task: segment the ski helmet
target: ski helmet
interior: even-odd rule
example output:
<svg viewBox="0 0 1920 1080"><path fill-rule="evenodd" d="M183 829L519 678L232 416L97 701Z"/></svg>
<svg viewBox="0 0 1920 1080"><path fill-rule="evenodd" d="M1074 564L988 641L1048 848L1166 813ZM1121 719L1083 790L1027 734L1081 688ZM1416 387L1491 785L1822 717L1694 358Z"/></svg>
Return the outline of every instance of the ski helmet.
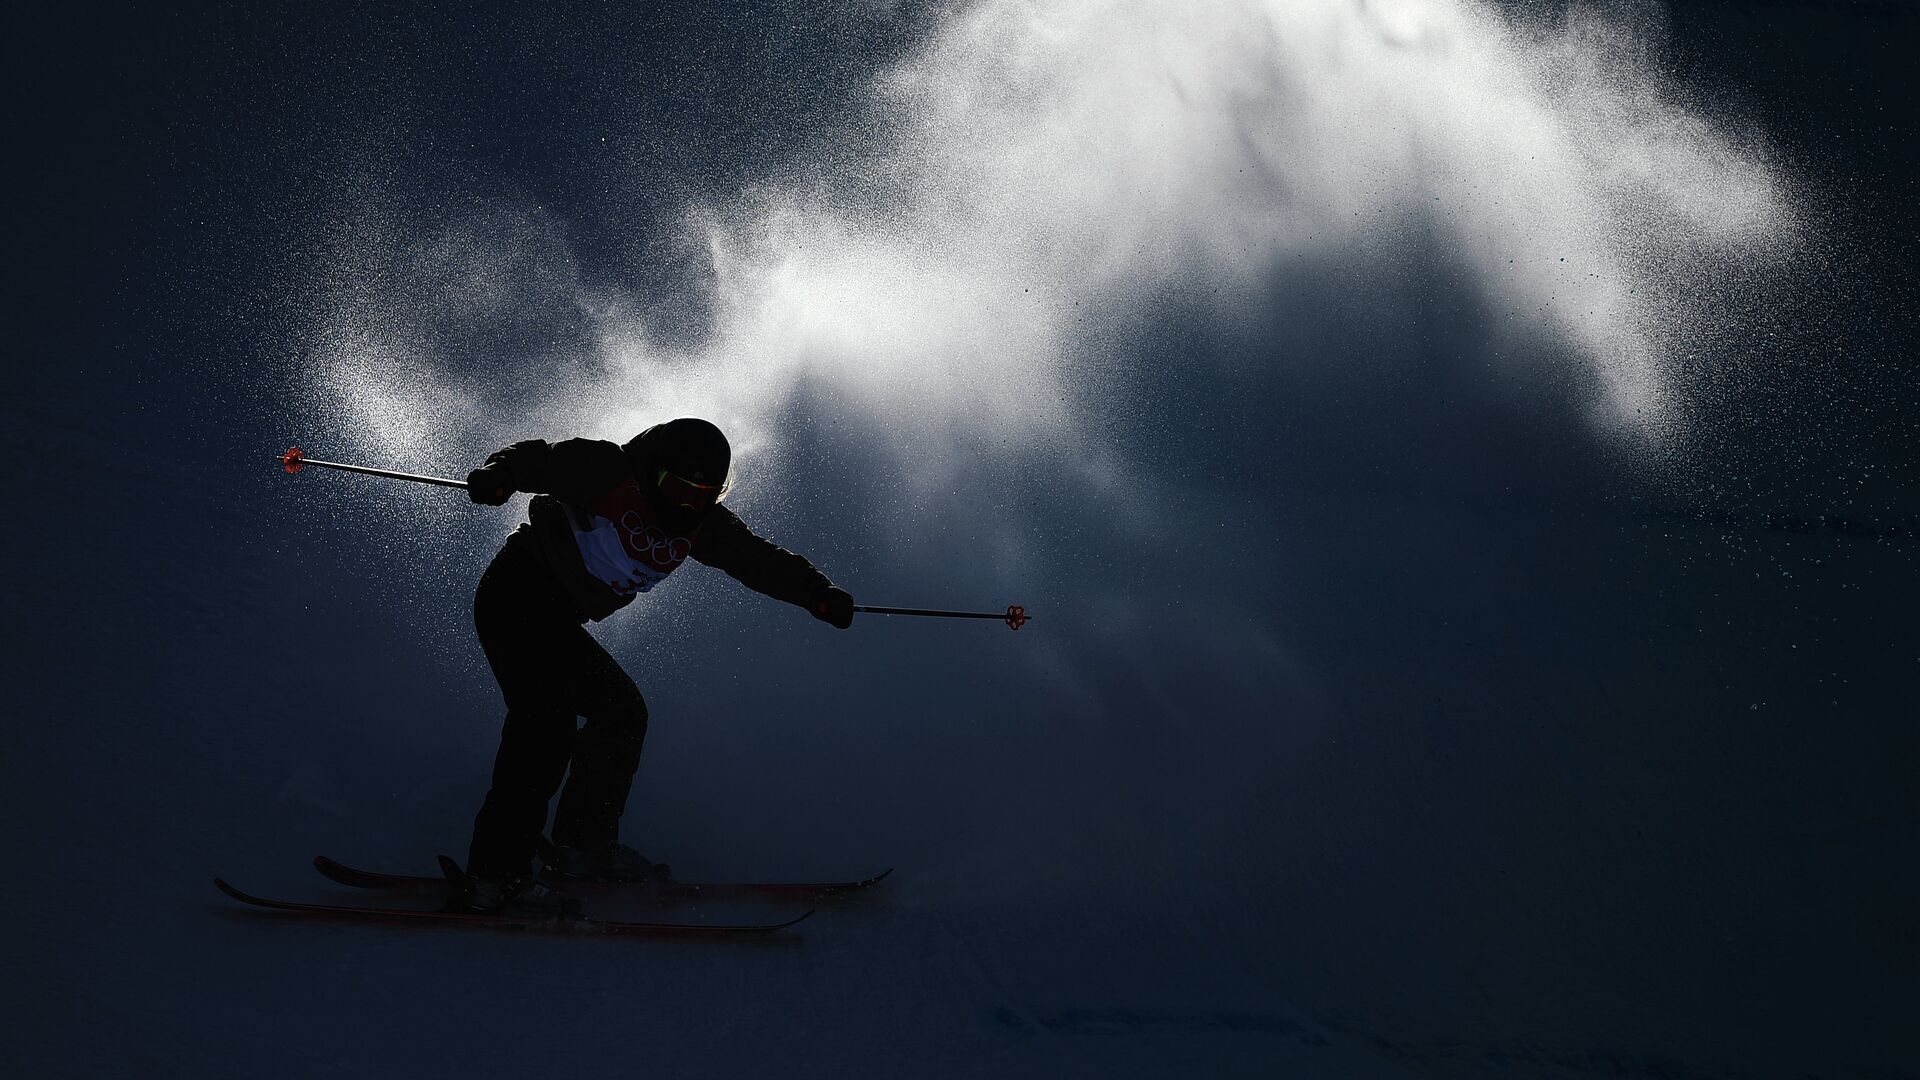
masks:
<svg viewBox="0 0 1920 1080"><path fill-rule="evenodd" d="M687 417L672 420L647 428L624 447L644 485L654 490L662 506L701 514L724 497L730 479L731 447L723 432L708 420Z"/></svg>

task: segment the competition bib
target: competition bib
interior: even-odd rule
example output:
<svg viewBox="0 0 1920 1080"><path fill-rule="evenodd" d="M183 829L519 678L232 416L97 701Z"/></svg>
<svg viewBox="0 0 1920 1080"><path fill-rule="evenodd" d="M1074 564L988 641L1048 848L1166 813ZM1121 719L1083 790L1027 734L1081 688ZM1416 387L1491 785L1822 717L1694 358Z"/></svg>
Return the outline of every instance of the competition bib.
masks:
<svg viewBox="0 0 1920 1080"><path fill-rule="evenodd" d="M647 592L661 582L690 555L698 528L690 535L677 535L662 527L654 510L646 502L637 481L630 478L607 493L584 512L566 507L586 570L622 596Z"/></svg>

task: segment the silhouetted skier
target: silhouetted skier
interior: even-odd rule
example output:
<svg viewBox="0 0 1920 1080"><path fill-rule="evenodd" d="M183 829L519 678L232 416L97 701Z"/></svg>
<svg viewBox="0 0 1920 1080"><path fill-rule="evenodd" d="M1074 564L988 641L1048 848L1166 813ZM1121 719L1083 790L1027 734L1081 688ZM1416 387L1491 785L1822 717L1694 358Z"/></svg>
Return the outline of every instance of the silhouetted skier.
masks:
<svg viewBox="0 0 1920 1080"><path fill-rule="evenodd" d="M464 886L454 903L473 910L554 909L558 902L528 871L541 841L549 802L566 777L543 860L558 875L601 880L640 880L664 876L664 870L618 839L618 826L640 758L649 714L636 684L585 629L656 586L689 557L722 570L754 590L804 607L816 617L844 630L853 620L853 599L804 558L756 535L720 501L727 490L732 452L723 432L706 420L681 418L649 428L624 445L588 439L518 442L492 455L466 479L472 500L498 506L516 491L534 492L527 521L512 533L481 578L474 601L475 628L508 707L490 790L476 819Z"/></svg>

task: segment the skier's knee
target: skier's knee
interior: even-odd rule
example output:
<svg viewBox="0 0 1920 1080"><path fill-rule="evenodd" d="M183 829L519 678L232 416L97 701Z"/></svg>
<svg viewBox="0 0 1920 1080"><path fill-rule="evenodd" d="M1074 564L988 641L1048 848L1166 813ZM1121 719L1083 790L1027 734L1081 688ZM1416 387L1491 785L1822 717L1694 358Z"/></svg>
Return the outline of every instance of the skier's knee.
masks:
<svg viewBox="0 0 1920 1080"><path fill-rule="evenodd" d="M595 730L594 739L603 752L625 759L630 758L637 761L648 728L648 710L641 695L636 690L629 694L620 694L589 718L589 723Z"/></svg>
<svg viewBox="0 0 1920 1080"><path fill-rule="evenodd" d="M612 710L619 720L619 726L624 729L630 728L635 729L644 734L648 721L648 711L644 698L637 687L630 683L616 695Z"/></svg>
<svg viewBox="0 0 1920 1080"><path fill-rule="evenodd" d="M617 739L623 751L628 752L637 759L646 735L648 724L647 712L643 702L636 701L636 706L630 711L623 711L615 730Z"/></svg>

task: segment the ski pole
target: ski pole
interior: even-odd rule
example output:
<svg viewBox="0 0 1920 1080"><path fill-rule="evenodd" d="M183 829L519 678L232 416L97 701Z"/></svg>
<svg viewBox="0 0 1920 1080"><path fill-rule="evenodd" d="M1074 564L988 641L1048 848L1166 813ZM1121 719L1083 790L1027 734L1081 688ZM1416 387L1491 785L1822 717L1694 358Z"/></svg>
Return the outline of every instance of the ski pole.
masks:
<svg viewBox="0 0 1920 1080"><path fill-rule="evenodd" d="M1020 605L1010 605L1004 613L986 612L967 612L927 609L866 606L855 606L852 610L856 612L877 614L953 618L994 619L1003 621L1012 629L1016 631L1031 619Z"/></svg>
<svg viewBox="0 0 1920 1080"><path fill-rule="evenodd" d="M296 474L308 465L408 481L467 489L466 482L444 478L421 475L307 458L302 450L292 446L279 459L287 473ZM973 619L994 619L1002 621L1016 631L1031 620L1021 605L1009 605L1005 612L969 612L927 609L868 606L855 606L852 611L873 614Z"/></svg>
<svg viewBox="0 0 1920 1080"><path fill-rule="evenodd" d="M313 466L422 483L462 488L469 487L465 481L420 475L306 458L304 452L297 447L291 447L279 459L288 474L297 474L304 466Z"/></svg>

